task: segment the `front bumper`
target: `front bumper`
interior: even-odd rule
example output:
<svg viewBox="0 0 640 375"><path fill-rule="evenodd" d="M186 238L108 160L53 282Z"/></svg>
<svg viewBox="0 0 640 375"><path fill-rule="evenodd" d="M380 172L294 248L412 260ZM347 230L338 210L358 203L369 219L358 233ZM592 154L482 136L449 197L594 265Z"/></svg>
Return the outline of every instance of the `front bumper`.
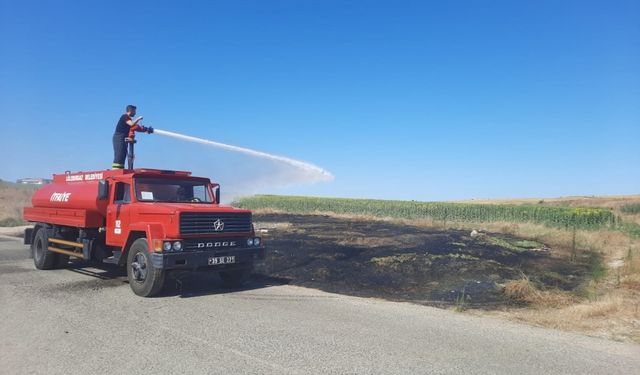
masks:
<svg viewBox="0 0 640 375"><path fill-rule="evenodd" d="M164 253L151 253L151 260L156 269L170 270L174 269L225 268L242 267L259 260L264 260L265 256L265 247L261 246L257 247L253 247L229 249L214 251L191 251ZM235 264L218 266L209 266L208 263L210 257L219 257L222 256L235 256L236 260Z"/></svg>

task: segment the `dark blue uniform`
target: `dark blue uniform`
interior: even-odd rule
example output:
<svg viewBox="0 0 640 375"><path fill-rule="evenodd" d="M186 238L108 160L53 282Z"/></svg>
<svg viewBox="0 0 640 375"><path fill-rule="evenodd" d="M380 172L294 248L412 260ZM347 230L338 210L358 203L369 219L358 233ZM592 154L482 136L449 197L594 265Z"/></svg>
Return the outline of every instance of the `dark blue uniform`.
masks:
<svg viewBox="0 0 640 375"><path fill-rule="evenodd" d="M132 119L129 115L123 114L118 121L112 140L113 144L114 154L114 158L112 166L112 169L123 169L125 160L127 156L127 145L125 139L128 135L130 127L126 122Z"/></svg>

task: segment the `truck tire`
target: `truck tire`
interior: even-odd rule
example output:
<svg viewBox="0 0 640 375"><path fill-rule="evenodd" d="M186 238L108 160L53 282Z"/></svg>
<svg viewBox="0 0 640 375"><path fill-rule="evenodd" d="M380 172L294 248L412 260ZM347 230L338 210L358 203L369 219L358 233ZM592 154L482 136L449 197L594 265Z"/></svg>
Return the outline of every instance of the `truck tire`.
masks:
<svg viewBox="0 0 640 375"><path fill-rule="evenodd" d="M229 271L220 271L219 275L225 287L233 288L237 288L241 287L246 284L250 277L253 271L253 267L248 268Z"/></svg>
<svg viewBox="0 0 640 375"><path fill-rule="evenodd" d="M146 238L139 238L133 242L127 252L127 274L129 283L132 290L136 295L144 297L149 297L157 295L162 290L164 283L165 275L163 271L154 267L150 255L148 244Z"/></svg>
<svg viewBox="0 0 640 375"><path fill-rule="evenodd" d="M45 229L41 228L36 232L31 246L35 267L42 270L49 270L55 267L56 258L56 254L48 250L49 243L48 242L48 237Z"/></svg>

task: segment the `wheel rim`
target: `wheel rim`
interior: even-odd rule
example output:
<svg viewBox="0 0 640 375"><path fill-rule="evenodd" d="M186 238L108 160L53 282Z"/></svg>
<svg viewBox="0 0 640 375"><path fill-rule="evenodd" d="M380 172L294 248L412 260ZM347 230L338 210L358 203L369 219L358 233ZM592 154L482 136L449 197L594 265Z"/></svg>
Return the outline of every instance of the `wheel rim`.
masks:
<svg viewBox="0 0 640 375"><path fill-rule="evenodd" d="M40 238L36 240L34 257L37 263L38 262L42 259L42 258L44 250L43 246L43 242Z"/></svg>
<svg viewBox="0 0 640 375"><path fill-rule="evenodd" d="M133 278L136 282L142 283L146 280L147 272L147 265L146 258L144 254L138 251L135 255L131 264L131 270Z"/></svg>

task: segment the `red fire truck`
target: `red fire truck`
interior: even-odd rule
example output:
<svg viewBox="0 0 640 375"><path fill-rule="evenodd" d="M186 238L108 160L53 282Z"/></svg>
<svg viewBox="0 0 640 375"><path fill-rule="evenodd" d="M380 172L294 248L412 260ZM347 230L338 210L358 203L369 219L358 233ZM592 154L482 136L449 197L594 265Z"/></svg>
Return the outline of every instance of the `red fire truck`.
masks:
<svg viewBox="0 0 640 375"><path fill-rule="evenodd" d="M31 245L35 266L39 269L51 269L67 265L70 257L125 266L130 286L134 293L140 296L152 296L161 292L167 272L175 270L216 270L225 284L237 286L245 282L253 270L254 264L265 258L265 249L261 238L255 235L251 212L220 204L220 187L206 178L192 176L190 172L149 169L123 169L88 172L68 173L54 175L53 182L44 186L34 193L31 207L23 209L25 220L35 223L34 228L25 230L25 244Z"/></svg>

